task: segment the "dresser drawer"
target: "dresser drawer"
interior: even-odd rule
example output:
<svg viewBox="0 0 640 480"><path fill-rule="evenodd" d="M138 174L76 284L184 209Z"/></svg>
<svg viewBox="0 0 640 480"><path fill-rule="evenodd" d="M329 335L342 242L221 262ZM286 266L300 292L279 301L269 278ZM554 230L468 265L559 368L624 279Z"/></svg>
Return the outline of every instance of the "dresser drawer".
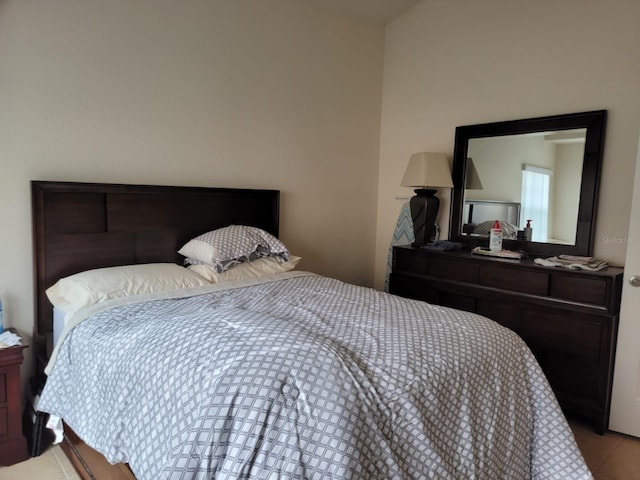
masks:
<svg viewBox="0 0 640 480"><path fill-rule="evenodd" d="M8 409L5 407L0 407L0 437L4 436L8 434ZM2 441L1 437L0 439L0 443Z"/></svg>
<svg viewBox="0 0 640 480"><path fill-rule="evenodd" d="M607 281L603 278L584 278L565 275L552 275L550 283L549 295L553 297L574 301L587 303L597 305L605 305L607 296Z"/></svg>
<svg viewBox="0 0 640 480"><path fill-rule="evenodd" d="M4 369L0 369L0 404L2 404L6 403L7 399L7 394L6 390L7 388L6 373Z"/></svg>
<svg viewBox="0 0 640 480"><path fill-rule="evenodd" d="M517 303L501 303L483 300L478 300L476 312L489 318L513 330L521 336L529 346L538 350L542 349L549 352L559 352L592 361L599 361L601 354L602 336L610 327L610 317L584 314L568 310L555 309L541 310Z"/></svg>
<svg viewBox="0 0 640 480"><path fill-rule="evenodd" d="M422 254L421 250L415 249L397 249L394 251L393 270L395 272L403 271L420 274L427 274L428 257Z"/></svg>
<svg viewBox="0 0 640 480"><path fill-rule="evenodd" d="M469 262L445 259L437 258L432 258L428 265L429 274L439 278L475 283L478 281L479 271L479 265Z"/></svg>
<svg viewBox="0 0 640 480"><path fill-rule="evenodd" d="M444 306L470 312L476 312L476 299L472 297L457 294L448 292L441 292L440 297L438 303Z"/></svg>
<svg viewBox="0 0 640 480"><path fill-rule="evenodd" d="M522 314L522 308L513 303L501 303L489 301L480 298L477 303L477 313L491 319L504 326L520 334L520 327L521 323L520 319Z"/></svg>
<svg viewBox="0 0 640 480"><path fill-rule="evenodd" d="M390 293L395 294L414 299L425 301L431 303L437 303L439 297L439 293L437 289L431 287L425 282L412 276L392 273L390 280Z"/></svg>
<svg viewBox="0 0 640 480"><path fill-rule="evenodd" d="M593 362L584 360L582 361L569 354L558 352L547 352L544 358L543 368L548 379L553 388L562 393L581 397L583 399L593 401L597 401L601 382L598 381L598 376L593 374L598 370L598 364Z"/></svg>
<svg viewBox="0 0 640 480"><path fill-rule="evenodd" d="M566 353L597 362L600 358L602 334L605 326L603 322L604 318L590 315L584 315L574 312L555 312L531 310L525 310L522 315L522 323L521 334L527 342L537 346L543 346L546 350Z"/></svg>
<svg viewBox="0 0 640 480"><path fill-rule="evenodd" d="M509 291L546 296L548 291L549 275L545 272L537 272L511 268L500 265L492 265L486 264L481 266L479 282L480 284Z"/></svg>

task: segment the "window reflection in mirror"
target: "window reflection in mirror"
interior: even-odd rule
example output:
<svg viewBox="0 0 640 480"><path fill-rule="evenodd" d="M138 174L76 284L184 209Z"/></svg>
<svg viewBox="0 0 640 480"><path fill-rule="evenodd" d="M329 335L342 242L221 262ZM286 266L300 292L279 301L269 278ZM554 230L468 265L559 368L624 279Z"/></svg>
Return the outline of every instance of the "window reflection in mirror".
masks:
<svg viewBox="0 0 640 480"><path fill-rule="evenodd" d="M522 240L527 220L531 220L531 241L569 245L575 245L586 132L586 128L574 129L469 139L467 155L474 170L472 182L467 182L464 194L464 208L462 235L484 236L488 234L487 225L491 226L495 220L500 220L504 230L514 238L519 235ZM515 205L519 205L519 212L514 217ZM497 215L505 218L493 218Z"/></svg>

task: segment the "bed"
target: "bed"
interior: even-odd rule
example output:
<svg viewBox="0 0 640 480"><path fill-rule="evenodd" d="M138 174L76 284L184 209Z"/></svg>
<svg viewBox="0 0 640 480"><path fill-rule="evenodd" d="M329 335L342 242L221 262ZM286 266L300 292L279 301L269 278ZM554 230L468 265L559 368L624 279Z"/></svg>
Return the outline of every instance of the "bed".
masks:
<svg viewBox="0 0 640 480"><path fill-rule="evenodd" d="M216 478L479 478L591 478L554 396L530 351L515 334L483 317L395 296L295 269L256 277L232 279L166 291L127 295L79 308L69 319L54 352L41 402L44 411L60 416L66 421L63 447L83 478L193 479ZM38 321L41 333L53 330L51 308L45 291L63 279L88 270L169 262L180 266L185 258L175 253L197 235L238 225L255 227L278 237L278 191L33 182Z"/></svg>
<svg viewBox="0 0 640 480"><path fill-rule="evenodd" d="M490 229L493 227L496 220L500 221L503 231L503 238L508 239L516 239L520 224L520 203L489 200L465 200L463 211L463 233L468 235L479 236L489 236Z"/></svg>

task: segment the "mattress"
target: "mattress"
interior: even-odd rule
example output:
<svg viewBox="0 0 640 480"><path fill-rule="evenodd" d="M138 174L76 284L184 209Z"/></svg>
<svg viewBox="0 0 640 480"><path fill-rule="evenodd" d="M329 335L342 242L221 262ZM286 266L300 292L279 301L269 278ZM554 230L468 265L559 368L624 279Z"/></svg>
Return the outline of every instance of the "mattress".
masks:
<svg viewBox="0 0 640 480"><path fill-rule="evenodd" d="M429 478L592 479L549 385L530 351L517 335L485 317L398 297L315 275L291 272L266 280L257 280L241 285L204 287L197 295L151 300L128 299L115 305L101 305L77 315L59 344L40 403L41 410L60 416L89 444L113 463L127 462L139 480L227 478L286 479L404 479Z"/></svg>
<svg viewBox="0 0 640 480"><path fill-rule="evenodd" d="M60 339L65 326L65 322L66 312L61 309L57 307L53 307L53 346L55 347L58 343Z"/></svg>

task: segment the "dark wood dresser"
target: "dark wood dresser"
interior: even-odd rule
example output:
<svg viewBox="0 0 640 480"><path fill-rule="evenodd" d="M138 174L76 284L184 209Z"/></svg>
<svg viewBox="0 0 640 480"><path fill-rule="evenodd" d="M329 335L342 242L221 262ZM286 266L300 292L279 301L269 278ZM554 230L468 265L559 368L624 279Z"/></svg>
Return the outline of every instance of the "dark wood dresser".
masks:
<svg viewBox="0 0 640 480"><path fill-rule="evenodd" d="M28 346L21 345L0 349L0 466L6 466L26 460L29 456L26 439L23 435L22 426L22 395L20 371L20 367L23 361L23 350Z"/></svg>
<svg viewBox="0 0 640 480"><path fill-rule="evenodd" d="M567 415L585 418L592 422L595 431L602 434L608 426L623 269L611 267L598 272L590 272L540 266L529 260L512 260L482 257L461 251L444 252L401 246L394 247L392 272L390 278L390 292L399 295L481 314L517 332L533 351L554 390L560 404Z"/></svg>

